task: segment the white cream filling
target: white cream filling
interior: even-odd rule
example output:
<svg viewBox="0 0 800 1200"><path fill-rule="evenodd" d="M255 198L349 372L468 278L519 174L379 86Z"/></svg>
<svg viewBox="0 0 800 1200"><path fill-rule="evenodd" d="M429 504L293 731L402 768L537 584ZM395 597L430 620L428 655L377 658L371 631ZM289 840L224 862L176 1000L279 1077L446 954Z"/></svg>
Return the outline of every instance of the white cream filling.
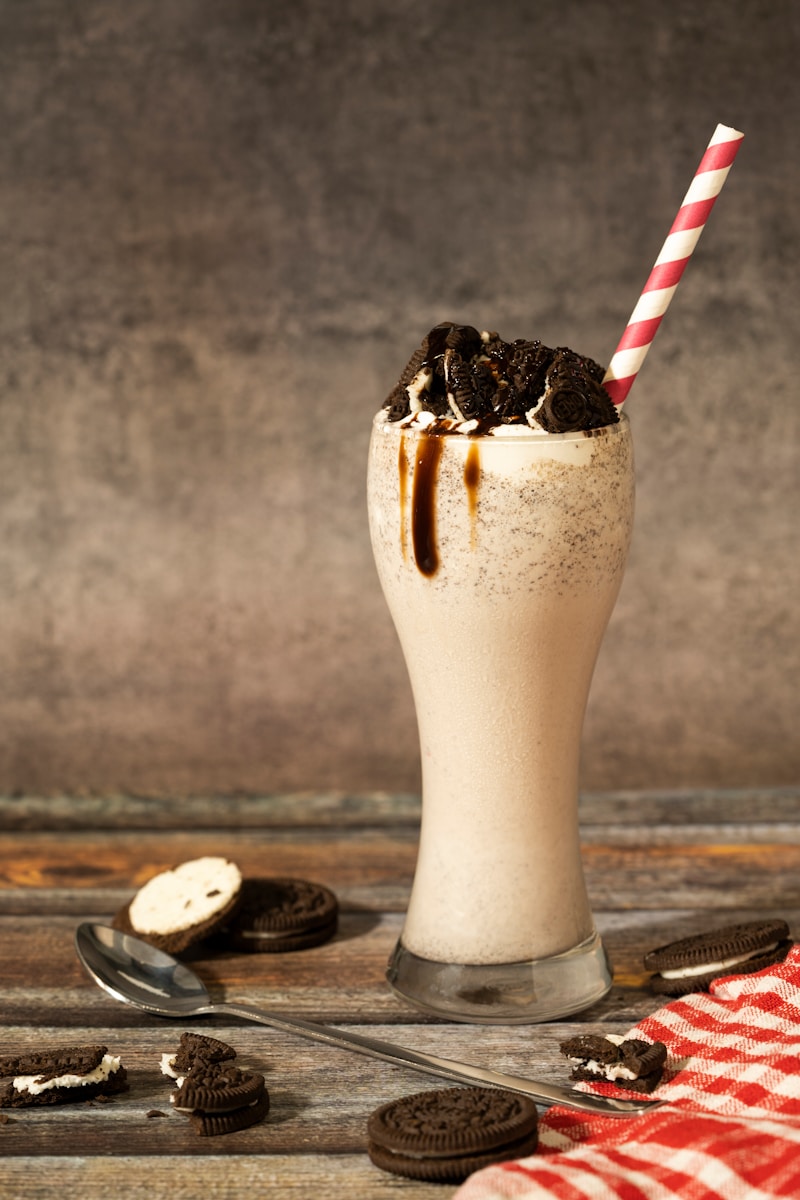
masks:
<svg viewBox="0 0 800 1200"><path fill-rule="evenodd" d="M528 425L532 430L545 432L543 428L536 418L536 414L540 411L544 403L549 388L546 387L539 399L532 407L525 412L525 418Z"/></svg>
<svg viewBox="0 0 800 1200"><path fill-rule="evenodd" d="M105 1054L98 1066L83 1075L68 1073L49 1079L43 1079L41 1074L37 1075L21 1075L13 1079L13 1086L15 1090L35 1095L55 1088L84 1086L105 1081L120 1068L121 1060L119 1056Z"/></svg>
<svg viewBox="0 0 800 1200"><path fill-rule="evenodd" d="M422 368L413 378L406 388L412 413L420 412L422 405L422 395L429 390L431 381L433 377L433 372L431 368Z"/></svg>
<svg viewBox="0 0 800 1200"><path fill-rule="evenodd" d="M633 1080L637 1078L637 1074L621 1064L601 1064L596 1061L573 1057L571 1061L581 1065L586 1069L596 1074L602 1074L609 1082L621 1079ZM622 1035L607 1034L603 1037L615 1046L619 1045L627 1039Z"/></svg>
<svg viewBox="0 0 800 1200"><path fill-rule="evenodd" d="M458 407L454 394L448 391L447 396L448 403L453 413L460 425L466 423L467 419Z"/></svg>
<svg viewBox="0 0 800 1200"><path fill-rule="evenodd" d="M745 954L718 961L668 970L662 970L658 973L665 979L674 979L689 978L721 971L748 961L763 954L771 953L779 944L775 942L769 945L762 947Z"/></svg>
<svg viewBox="0 0 800 1200"><path fill-rule="evenodd" d="M212 1109L198 1110L210 1116L216 1116L237 1111L241 1108L246 1107L252 1107L260 1101L258 1097L245 1105L235 1104L229 1107L215 1107ZM169 1100L175 1112L191 1114L199 1109L178 1105L172 1095Z"/></svg>
<svg viewBox="0 0 800 1200"><path fill-rule="evenodd" d="M437 419L436 415L428 410L416 410L400 420L397 424L400 428L408 427L424 429L436 423ZM446 425L449 424L443 420L442 423ZM455 428L455 422L453 422L453 428Z"/></svg>
<svg viewBox="0 0 800 1200"><path fill-rule="evenodd" d="M237 936L245 940L265 940L280 941L297 936L301 936L306 932L316 932L316 930L302 931L304 930L269 931L247 930L242 930L237 932Z"/></svg>
<svg viewBox="0 0 800 1200"><path fill-rule="evenodd" d="M637 1078L636 1073L627 1068L622 1065L608 1064L601 1064L593 1060L586 1061L582 1060L574 1060L582 1063L586 1070L590 1071L595 1074L600 1074L610 1081L615 1081L619 1079L633 1080Z"/></svg>
<svg viewBox="0 0 800 1200"><path fill-rule="evenodd" d="M206 921L222 910L233 898L241 887L241 873L235 864L221 857L206 857L186 862L173 869L157 875L142 887L129 906L129 919L134 930L146 934L168 934Z"/></svg>
<svg viewBox="0 0 800 1200"><path fill-rule="evenodd" d="M175 1060L177 1056L175 1054L163 1053L161 1057L161 1073L173 1079L177 1079L178 1077L174 1069Z"/></svg>

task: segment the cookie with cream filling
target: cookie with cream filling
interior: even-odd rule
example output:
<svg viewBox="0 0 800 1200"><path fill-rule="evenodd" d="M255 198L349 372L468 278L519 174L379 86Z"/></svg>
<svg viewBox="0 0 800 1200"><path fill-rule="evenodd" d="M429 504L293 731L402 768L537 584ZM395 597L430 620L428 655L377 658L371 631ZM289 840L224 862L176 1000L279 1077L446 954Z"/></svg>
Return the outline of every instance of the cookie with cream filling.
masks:
<svg viewBox="0 0 800 1200"><path fill-rule="evenodd" d="M119 1056L110 1054L105 1045L88 1045L51 1049L0 1057L0 1108L61 1104L92 1099L100 1095L107 1096L128 1090L127 1073Z"/></svg>
<svg viewBox="0 0 800 1200"><path fill-rule="evenodd" d="M752 973L784 960L792 943L787 923L781 918L769 918L722 927L670 943L650 951L644 958L644 967L651 972L650 987L657 994L679 996L698 991L705 991L713 980L728 975Z"/></svg>
<svg viewBox="0 0 800 1200"><path fill-rule="evenodd" d="M217 931L232 917L240 901L242 882L241 872L236 864L222 857L207 856L182 863L151 878L116 916L112 922L114 928L137 936L169 954L178 954Z"/></svg>
<svg viewBox="0 0 800 1200"><path fill-rule="evenodd" d="M661 1080L667 1055L666 1045L660 1042L647 1042L641 1039L628 1039L618 1035L580 1035L567 1039L560 1044L560 1051L574 1063L570 1078L576 1081L597 1082L608 1082L632 1091L650 1093L657 1087Z"/></svg>

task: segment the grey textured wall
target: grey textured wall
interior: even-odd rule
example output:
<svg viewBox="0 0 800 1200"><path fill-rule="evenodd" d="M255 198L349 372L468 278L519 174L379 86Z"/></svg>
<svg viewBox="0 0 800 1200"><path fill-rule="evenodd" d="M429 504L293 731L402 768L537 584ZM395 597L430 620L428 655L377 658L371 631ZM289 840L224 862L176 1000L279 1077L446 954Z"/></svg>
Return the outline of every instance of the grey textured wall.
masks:
<svg viewBox="0 0 800 1200"><path fill-rule="evenodd" d="M373 571L364 510L365 457L371 417L425 329L445 317L577 348L607 362L713 128L719 120L747 133L742 150L628 404L639 458L637 527L629 571L598 667L586 728L585 787L778 784L798 781L799 567L797 536L798 157L800 7L792 0L492 0L0 0L0 376L0 790L187 792L331 787L415 789L418 767L413 710L402 660Z"/></svg>

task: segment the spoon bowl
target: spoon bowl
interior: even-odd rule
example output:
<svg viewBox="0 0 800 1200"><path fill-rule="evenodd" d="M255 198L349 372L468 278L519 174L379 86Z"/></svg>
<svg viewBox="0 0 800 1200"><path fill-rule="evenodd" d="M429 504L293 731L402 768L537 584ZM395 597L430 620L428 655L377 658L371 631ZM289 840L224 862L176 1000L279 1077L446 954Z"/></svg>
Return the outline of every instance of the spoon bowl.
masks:
<svg viewBox="0 0 800 1200"><path fill-rule="evenodd" d="M616 1117L635 1117L660 1105L663 1101L616 1099L583 1093L545 1082L533 1081L405 1048L381 1040L237 1003L213 1002L202 980L186 965L140 939L101 924L83 923L76 929L75 946L79 961L98 985L114 999L155 1015L176 1019L209 1015L227 1015L253 1021L290 1033L393 1063L458 1083L494 1087L525 1094L541 1105L557 1103L575 1110Z"/></svg>
<svg viewBox="0 0 800 1200"><path fill-rule="evenodd" d="M203 982L188 966L140 939L103 925L86 923L79 926L75 936L76 951L83 965L98 985L115 999L160 1016L171 1017L192 1016L210 1003L210 996Z"/></svg>

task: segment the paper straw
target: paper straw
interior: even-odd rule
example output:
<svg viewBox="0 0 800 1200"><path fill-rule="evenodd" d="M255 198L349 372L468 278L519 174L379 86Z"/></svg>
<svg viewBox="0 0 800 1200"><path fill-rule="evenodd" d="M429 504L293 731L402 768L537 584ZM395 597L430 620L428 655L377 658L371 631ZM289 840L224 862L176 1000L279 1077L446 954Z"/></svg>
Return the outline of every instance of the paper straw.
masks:
<svg viewBox="0 0 800 1200"><path fill-rule="evenodd" d="M700 162L693 179L609 365L603 383L615 405L622 406L642 364L698 240L741 144L744 134L721 124L716 129Z"/></svg>

